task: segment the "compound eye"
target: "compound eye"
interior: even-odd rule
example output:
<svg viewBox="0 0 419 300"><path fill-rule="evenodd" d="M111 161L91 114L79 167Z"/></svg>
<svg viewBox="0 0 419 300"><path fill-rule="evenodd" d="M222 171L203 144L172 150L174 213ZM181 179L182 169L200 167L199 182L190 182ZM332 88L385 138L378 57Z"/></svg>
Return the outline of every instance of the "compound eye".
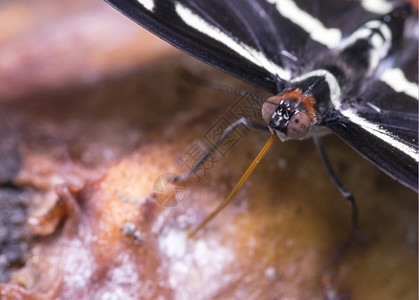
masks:
<svg viewBox="0 0 419 300"><path fill-rule="evenodd" d="M302 138L307 135L311 125L311 122L309 116L305 113L300 111L300 112L295 113L291 119L287 127L287 136L292 139L298 139Z"/></svg>

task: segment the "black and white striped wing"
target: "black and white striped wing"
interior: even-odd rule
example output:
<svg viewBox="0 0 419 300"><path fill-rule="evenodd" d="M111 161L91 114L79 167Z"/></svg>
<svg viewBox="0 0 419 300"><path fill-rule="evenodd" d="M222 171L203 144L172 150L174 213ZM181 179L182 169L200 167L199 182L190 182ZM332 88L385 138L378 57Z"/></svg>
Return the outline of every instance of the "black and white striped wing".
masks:
<svg viewBox="0 0 419 300"><path fill-rule="evenodd" d="M360 26L364 21L375 17L376 15L365 10L358 1L329 1L253 0L185 0L181 1L171 0L105 0L109 3L148 30L180 49L226 72L275 94L281 90L284 83L307 67L318 54L336 46L343 36ZM344 16L349 15L357 15L356 20Z"/></svg>
<svg viewBox="0 0 419 300"><path fill-rule="evenodd" d="M370 85L371 92L361 99L354 100L352 105L333 114L326 126L358 152L391 177L399 181L414 190L418 190L418 157L418 101L413 94L410 96L404 92L396 92L389 86L381 81L377 81ZM411 85L411 91L417 95L417 86Z"/></svg>
<svg viewBox="0 0 419 300"><path fill-rule="evenodd" d="M417 22L413 21L411 28L406 28L405 32L406 36L403 42L403 47L393 49L392 55L379 66L376 76L361 83L362 87L355 97L342 100L342 106L336 116L329 118L330 122L325 125L358 152L390 176L416 191L418 187L418 99L419 95L418 84L418 51Z"/></svg>
<svg viewBox="0 0 419 300"><path fill-rule="evenodd" d="M391 3L400 3L400 1L370 1L366 0L346 1L318 0L178 0L105 0L139 24L176 47L226 72L275 94L281 91L287 81L311 69L319 56L327 57L329 49L337 47L342 39L348 36L366 22L375 19L391 10ZM363 88L361 93L348 99L342 99L342 105L339 111L333 111L324 124L361 154L389 175L413 189L417 189L418 164L417 159L417 98L393 87L390 82L380 78L362 84ZM414 82L417 90L417 58L415 64L405 64L405 70L410 66L411 72L407 79ZM400 53L401 61L407 61L402 49ZM397 57L391 65L397 67Z"/></svg>

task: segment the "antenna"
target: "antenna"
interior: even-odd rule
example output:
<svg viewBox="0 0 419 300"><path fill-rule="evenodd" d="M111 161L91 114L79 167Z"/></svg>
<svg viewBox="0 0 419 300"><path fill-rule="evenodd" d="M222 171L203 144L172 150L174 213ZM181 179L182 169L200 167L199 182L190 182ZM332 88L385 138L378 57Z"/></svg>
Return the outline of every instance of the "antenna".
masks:
<svg viewBox="0 0 419 300"><path fill-rule="evenodd" d="M235 88L218 82L215 82L198 77L183 68L178 71L179 75L189 82L209 88L226 92L242 96L247 97L255 101L260 103L264 103L266 100L266 98L260 97L255 96L245 90Z"/></svg>

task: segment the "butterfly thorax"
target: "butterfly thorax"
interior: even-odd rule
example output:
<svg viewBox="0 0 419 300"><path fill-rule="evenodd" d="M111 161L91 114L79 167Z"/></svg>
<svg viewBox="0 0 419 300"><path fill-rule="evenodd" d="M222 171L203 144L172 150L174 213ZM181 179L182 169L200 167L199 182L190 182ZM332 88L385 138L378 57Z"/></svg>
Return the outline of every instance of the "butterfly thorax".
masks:
<svg viewBox="0 0 419 300"><path fill-rule="evenodd" d="M319 134L318 130L321 124L323 119L333 106L332 97L339 100L340 94L339 84L336 81L335 77L329 72L323 69L311 72L303 76L289 82L287 86L280 94L270 97L264 104L262 108L262 114L270 129L278 134L281 140L294 139L300 139Z"/></svg>

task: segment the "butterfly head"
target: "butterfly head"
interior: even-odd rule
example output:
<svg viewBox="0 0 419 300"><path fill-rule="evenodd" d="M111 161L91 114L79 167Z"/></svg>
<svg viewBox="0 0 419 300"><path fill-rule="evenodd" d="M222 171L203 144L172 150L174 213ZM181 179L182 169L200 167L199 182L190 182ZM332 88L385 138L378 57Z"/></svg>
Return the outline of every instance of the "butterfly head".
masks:
<svg viewBox="0 0 419 300"><path fill-rule="evenodd" d="M306 137L311 127L311 119L304 105L299 98L292 97L292 95L287 95L278 95L270 97L264 104L262 108L262 114L264 119L268 124L269 129L277 134L281 140L294 139L300 139Z"/></svg>

